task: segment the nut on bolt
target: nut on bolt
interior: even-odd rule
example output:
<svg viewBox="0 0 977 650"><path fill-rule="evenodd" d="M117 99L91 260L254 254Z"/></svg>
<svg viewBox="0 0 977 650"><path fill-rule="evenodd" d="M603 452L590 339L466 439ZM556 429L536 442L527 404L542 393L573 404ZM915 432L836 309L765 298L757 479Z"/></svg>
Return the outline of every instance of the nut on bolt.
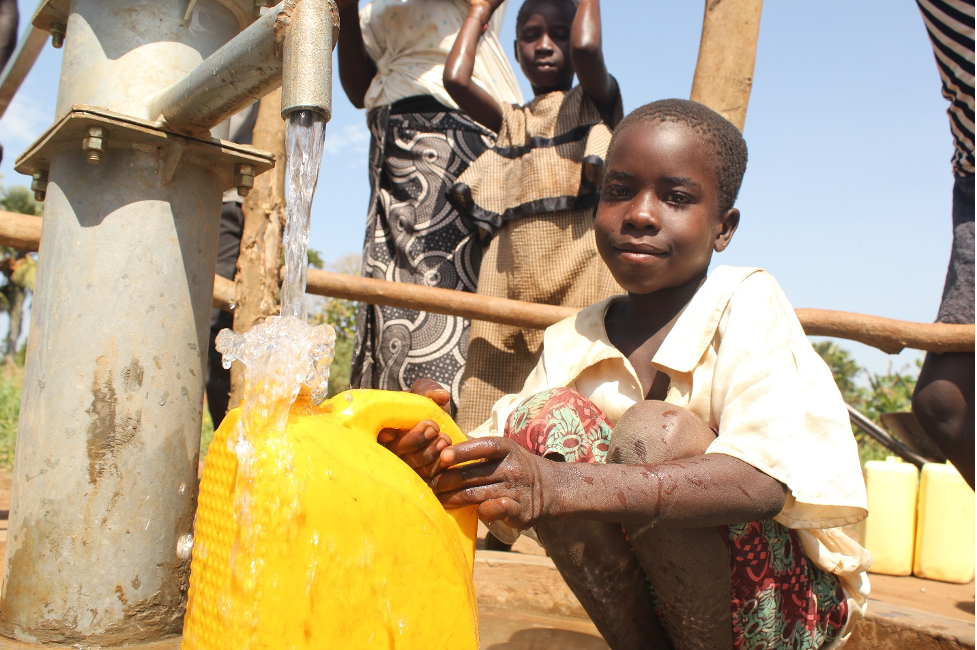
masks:
<svg viewBox="0 0 977 650"><path fill-rule="evenodd" d="M48 30L51 35L51 40L52 46L56 49L60 49L64 43L66 32L66 26L64 23L56 22L52 22L49 26Z"/></svg>
<svg viewBox="0 0 977 650"><path fill-rule="evenodd" d="M108 135L107 130L99 126L90 126L87 132L88 136L83 139L82 148L87 154L87 159L89 163L96 164L100 163L101 157L106 148L105 140Z"/></svg>
<svg viewBox="0 0 977 650"><path fill-rule="evenodd" d="M254 166L250 164L240 163L235 165L234 170L234 184L237 188L238 193L240 197L247 197L253 186L254 180Z"/></svg>
<svg viewBox="0 0 977 650"><path fill-rule="evenodd" d="M46 190L48 183L48 170L42 169L36 169L32 174L32 178L31 189L34 193L34 197L36 201L41 202L45 201L46 195Z"/></svg>

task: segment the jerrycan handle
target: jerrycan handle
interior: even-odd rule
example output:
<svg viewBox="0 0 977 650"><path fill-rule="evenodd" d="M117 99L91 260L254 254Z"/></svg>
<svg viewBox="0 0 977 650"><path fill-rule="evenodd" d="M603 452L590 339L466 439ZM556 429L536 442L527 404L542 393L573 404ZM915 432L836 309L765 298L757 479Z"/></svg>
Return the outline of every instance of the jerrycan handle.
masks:
<svg viewBox="0 0 977 650"><path fill-rule="evenodd" d="M406 392L363 389L353 389L345 392L333 399L341 406L347 404L341 415L346 425L357 430L369 431L376 435L384 428L409 429L422 420L431 420L437 423L441 431L449 436L453 445L464 441L468 438L463 434L451 417L429 398Z"/></svg>
<svg viewBox="0 0 977 650"><path fill-rule="evenodd" d="M339 414L342 423L351 429L375 438L383 428L410 429L420 421L431 420L437 423L441 431L450 437L452 445L468 440L450 416L429 398L405 392L364 389L354 389L338 395L331 400L343 410ZM446 511L455 526L460 539L464 539L463 551L469 570L473 570L474 553L477 531L476 505Z"/></svg>

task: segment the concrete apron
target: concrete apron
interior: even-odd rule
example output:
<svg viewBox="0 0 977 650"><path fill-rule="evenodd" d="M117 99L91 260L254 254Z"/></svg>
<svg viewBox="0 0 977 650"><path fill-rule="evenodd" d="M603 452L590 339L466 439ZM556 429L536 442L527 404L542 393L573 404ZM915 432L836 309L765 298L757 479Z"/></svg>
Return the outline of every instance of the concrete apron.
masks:
<svg viewBox="0 0 977 650"><path fill-rule="evenodd" d="M475 589L478 596L482 650L603 650L608 648L548 557L478 550L475 561ZM871 600L867 617L858 623L845 650L959 650L975 648L974 627L963 621ZM122 647L143 650L179 650L180 638L174 637L168 640ZM0 650L25 650L38 647L0 639ZM78 648L73 645L48 647Z"/></svg>

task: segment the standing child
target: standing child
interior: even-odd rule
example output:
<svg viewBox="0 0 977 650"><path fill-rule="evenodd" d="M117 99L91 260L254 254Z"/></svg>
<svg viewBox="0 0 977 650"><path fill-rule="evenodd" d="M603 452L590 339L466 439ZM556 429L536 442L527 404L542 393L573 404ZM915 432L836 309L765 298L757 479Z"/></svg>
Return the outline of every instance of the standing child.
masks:
<svg viewBox="0 0 977 650"><path fill-rule="evenodd" d="M866 517L865 490L846 409L829 370L810 345L786 297L772 277L758 268L719 267L706 277L712 254L728 247L741 215L733 206L746 165L746 146L735 126L704 106L683 100L665 100L638 109L620 123L612 140L595 228L599 253L628 294L599 303L546 330L542 357L520 393L498 401L482 438L452 446L428 421L405 433L382 433L380 440L426 477L446 508L477 504L480 518L519 530L534 527L543 546L612 648L727 648L811 649L841 646L866 603L869 554L836 528ZM445 401L435 387L421 384L414 389Z"/></svg>
<svg viewBox="0 0 977 650"><path fill-rule="evenodd" d="M451 193L451 202L492 235L481 263L478 284L479 294L541 303L582 307L621 291L596 253L593 236L593 223L605 155L613 127L621 118L621 99L616 81L608 74L602 57L599 0L581 0L579 7L571 0L526 0L517 17L516 57L536 96L525 106L500 103L472 80L478 42L500 0L474 0L445 66L444 86L456 103L474 120L499 134L494 147L482 154L458 180ZM542 332L478 321L473 323L457 421L464 431L483 423L496 399L518 390L537 360L543 337ZM572 86L575 72L580 85Z"/></svg>

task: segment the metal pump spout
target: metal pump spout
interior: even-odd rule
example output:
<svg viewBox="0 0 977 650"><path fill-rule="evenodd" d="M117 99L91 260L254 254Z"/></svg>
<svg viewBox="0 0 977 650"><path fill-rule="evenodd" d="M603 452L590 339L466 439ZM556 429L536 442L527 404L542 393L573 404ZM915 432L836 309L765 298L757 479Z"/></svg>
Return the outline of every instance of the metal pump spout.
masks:
<svg viewBox="0 0 977 650"><path fill-rule="evenodd" d="M339 20L335 0L285 0L272 8L259 19L188 73L184 78L158 94L151 104L151 114L156 115L161 129L186 135L198 135L211 129L264 95L272 88L282 84L282 116L297 110L316 111L329 119L331 115L331 73L332 51L338 39Z"/></svg>

